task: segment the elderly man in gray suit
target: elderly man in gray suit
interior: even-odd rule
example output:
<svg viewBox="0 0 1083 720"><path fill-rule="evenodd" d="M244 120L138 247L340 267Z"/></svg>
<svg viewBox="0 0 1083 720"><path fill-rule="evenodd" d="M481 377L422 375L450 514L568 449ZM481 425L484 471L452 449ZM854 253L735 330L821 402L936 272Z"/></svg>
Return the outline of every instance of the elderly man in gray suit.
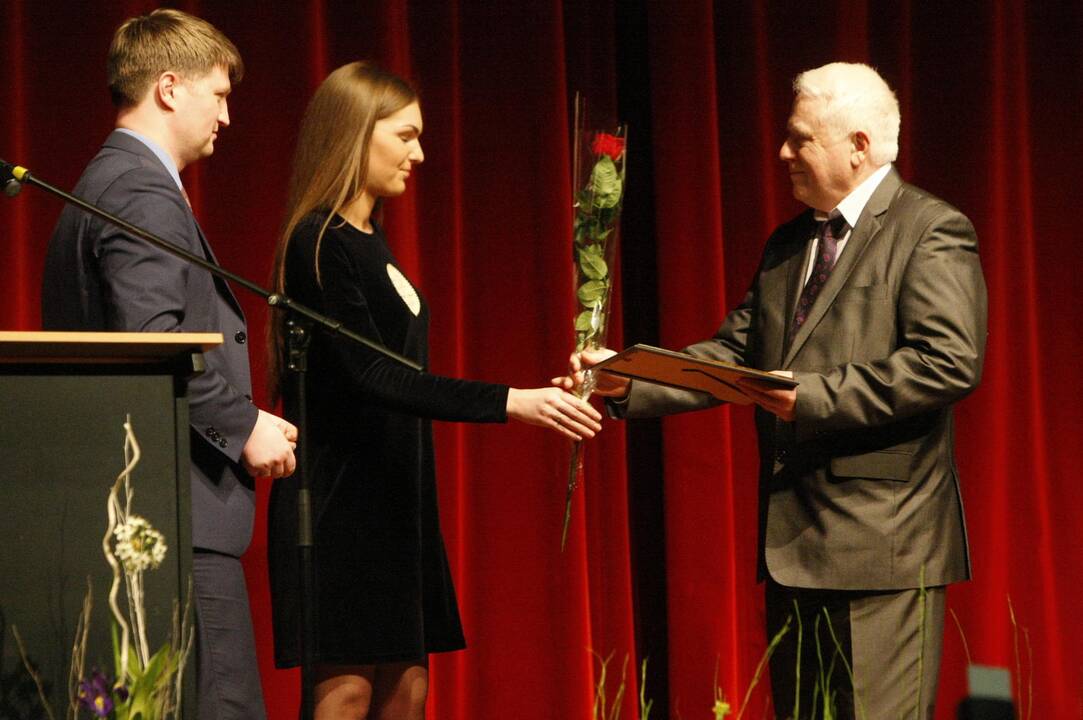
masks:
<svg viewBox="0 0 1083 720"><path fill-rule="evenodd" d="M800 74L794 81L795 99L780 157L788 169L795 197L811 208L772 233L748 293L712 338L684 349L690 354L792 375L800 385L783 391L749 380L742 389L755 403L761 465L759 575L766 585L767 635L772 638L798 609L801 621L800 665L795 621L770 663L774 703L778 717L821 717L824 693L833 698L839 718L932 717L941 652L946 584L969 578L970 568L953 447L952 406L979 384L986 337L986 293L973 226L956 208L901 180L892 164L898 152L899 110L895 94L875 71L864 65L835 63ZM712 397L599 374L599 393L609 396L611 414L630 418L663 415L717 405ZM571 385L579 370L611 355L611 350L572 357ZM834 665L827 689L819 680Z"/></svg>
<svg viewBox="0 0 1083 720"><path fill-rule="evenodd" d="M223 333L226 343L205 354L205 371L190 381L193 570L197 621L198 714L201 720L265 717L245 582L239 558L250 542L254 516L254 476L279 477L293 473L296 427L252 405L246 325L240 304L223 281L70 206L62 212L48 249L42 295L43 323L48 330L215 331ZM178 11L162 9L127 21L116 31L108 56L109 86L118 111L116 127L79 181L74 194L197 255L214 261L213 253L190 208L179 174L187 165L212 153L218 132L229 124L227 95L244 70L237 48L210 23Z"/></svg>

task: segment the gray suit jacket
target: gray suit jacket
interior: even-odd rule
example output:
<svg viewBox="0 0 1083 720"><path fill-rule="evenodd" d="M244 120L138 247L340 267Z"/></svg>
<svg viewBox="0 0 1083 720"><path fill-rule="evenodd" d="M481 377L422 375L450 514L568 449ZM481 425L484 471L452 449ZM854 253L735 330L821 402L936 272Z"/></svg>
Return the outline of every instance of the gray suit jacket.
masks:
<svg viewBox="0 0 1083 720"><path fill-rule="evenodd" d="M50 330L222 332L225 343L205 354L205 372L191 380L188 387L191 427L193 545L238 557L250 543L254 513L254 483L238 461L259 413L250 398L251 385L245 322L241 307L225 282L70 206L63 210L48 247L42 291L43 326ZM178 187L154 153L136 138L116 131L110 135L77 184L74 194L195 254L214 260L214 255Z"/></svg>
<svg viewBox="0 0 1083 720"><path fill-rule="evenodd" d="M688 353L768 370L789 369L799 382L795 421L788 424L757 408L756 415L760 455L760 574L792 587L843 589L904 589L925 586L941 585L970 577L969 559L953 449L952 405L975 388L980 379L986 335L986 293L973 226L957 209L901 180L893 169L872 195L832 273L791 344L785 340L803 283L808 244L817 227L810 210L777 229L768 241L751 289L712 339L685 348ZM630 417L659 415L714 406L712 397L637 382L619 412Z"/></svg>

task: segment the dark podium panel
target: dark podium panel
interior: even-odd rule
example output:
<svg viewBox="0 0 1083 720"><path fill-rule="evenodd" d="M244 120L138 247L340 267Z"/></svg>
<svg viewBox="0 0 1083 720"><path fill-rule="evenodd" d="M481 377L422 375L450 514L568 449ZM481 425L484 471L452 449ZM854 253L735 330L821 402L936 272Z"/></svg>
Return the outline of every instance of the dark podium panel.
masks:
<svg viewBox="0 0 1083 720"><path fill-rule="evenodd" d="M0 664L0 716L45 718L32 681L23 666L10 626L17 626L30 658L38 668L57 718L67 715L67 685L74 635L89 576L94 597L85 667L113 672L108 593L113 577L101 544L108 523L107 506L108 491L124 466L125 419L129 416L142 456L132 475L132 512L145 518L165 537L169 552L160 568L145 573L148 638L153 653L167 641L172 627L173 600L185 598L191 568L189 442L186 379L202 368L202 351L222 341L218 334L134 333L0 333ZM183 717L194 718L194 652L186 669Z"/></svg>

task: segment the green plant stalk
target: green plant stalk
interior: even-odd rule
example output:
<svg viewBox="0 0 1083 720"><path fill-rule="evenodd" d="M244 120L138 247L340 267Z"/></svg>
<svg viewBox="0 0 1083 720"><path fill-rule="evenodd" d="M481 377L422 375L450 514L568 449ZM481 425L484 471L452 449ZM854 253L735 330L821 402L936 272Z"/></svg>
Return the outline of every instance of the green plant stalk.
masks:
<svg viewBox="0 0 1083 720"><path fill-rule="evenodd" d="M614 696L611 710L607 720L619 720L622 709L623 698L626 692L626 685L627 669L629 657L626 653L622 666L622 671L620 684Z"/></svg>
<svg viewBox="0 0 1083 720"><path fill-rule="evenodd" d="M85 669L85 660L90 619L93 605L92 584L89 574L87 580L87 588L80 614L77 621L76 631L72 649L71 661L69 672L68 691L69 711L71 719L76 720L78 709L78 686Z"/></svg>
<svg viewBox="0 0 1083 720"><path fill-rule="evenodd" d="M140 460L140 451L138 443L133 443L134 439L129 418L124 424L126 435L124 448L125 466L117 478L110 491L107 503L108 523L102 542L103 554L113 573L113 579L108 596L110 608L116 622L121 628L120 656L117 671L118 683L126 680L129 658L131 626L120 609L117 599L123 574L120 564L114 555L111 543L115 528L124 521L130 509L130 493L129 479L131 471ZM119 498L119 491L123 487L128 500L122 508ZM130 612L132 599L129 593L129 610Z"/></svg>
<svg viewBox="0 0 1083 720"><path fill-rule="evenodd" d="M639 693L640 720L649 720L649 716L653 705L653 700L648 701L645 694L647 662L647 658L644 658L641 664L640 684Z"/></svg>
<svg viewBox="0 0 1083 720"><path fill-rule="evenodd" d="M1022 672L1019 648L1018 633L1019 627L1015 617L1013 605L1009 593L1007 600L1009 611L1009 615L1012 626L1013 651L1016 670L1015 678L1016 690L1016 697L1021 700L1022 696Z"/></svg>
<svg viewBox="0 0 1083 720"><path fill-rule="evenodd" d="M749 700L754 689L758 685L763 671L784 636L789 632L792 619L791 615L783 626L773 637L758 664L754 673L754 676L747 689L736 718L736 720L740 720L748 706ZM798 617L798 625L799 631L798 640L800 640L800 621Z"/></svg>
<svg viewBox="0 0 1083 720"><path fill-rule="evenodd" d="M835 633L835 627L832 623L831 616L827 614L827 608L823 607L823 616L827 623L827 632L831 634L831 640L835 647L835 656L843 661L843 667L846 671L846 676L850 682L850 689L853 693L853 702L854 710L859 718L865 718L865 713L864 707L861 703L861 698L858 694L857 684L853 682L853 669L846 658L846 654L843 650L843 643L838 642L838 637ZM831 665L834 666L834 658Z"/></svg>
<svg viewBox="0 0 1083 720"><path fill-rule="evenodd" d="M173 696L175 700L174 711L176 717L183 717L182 708L184 671L187 664L187 660L194 645L195 630L192 624L192 612L193 582L190 575L187 584L187 591L185 605L182 615L178 610L178 603L174 600L173 617L172 645L179 650L177 670L174 676L173 689Z"/></svg>
<svg viewBox="0 0 1083 720"><path fill-rule="evenodd" d="M565 509L561 537L561 552L565 549L568 531L570 524L572 504L574 492L578 485L578 479L583 467L584 441L578 440L573 442L572 452L570 454L567 481ZM586 402L593 392L596 382L593 372L588 369L584 373L584 380L580 387L574 391L575 395Z"/></svg>
<svg viewBox="0 0 1083 720"><path fill-rule="evenodd" d="M600 666L599 674L599 678L595 687L595 694L592 712L592 720L604 720L606 709L606 684L608 664L612 657L612 651L608 657L603 658L597 653L590 651L592 655L598 658Z"/></svg>
<svg viewBox="0 0 1083 720"><path fill-rule="evenodd" d="M800 718L800 694L801 672L801 664L803 633L803 625L800 612L800 608L795 597L793 601L797 626L796 651L795 685L794 711L793 716L795 719Z"/></svg>
<svg viewBox="0 0 1083 720"><path fill-rule="evenodd" d="M110 490L108 505L109 525L102 545L114 576L109 599L114 621L112 629L116 681L128 689L128 697L114 706L114 717L118 720L155 720L172 716L179 709L184 664L195 640L190 620L192 591L190 578L184 618L179 619L176 599L173 610L173 626L170 640L151 655L147 635L143 570L122 567L111 543L114 528L130 521L134 492L130 483L131 473L142 455L129 418L123 423L126 434L124 449L125 466ZM127 616L120 610L116 597L123 577L127 600Z"/></svg>
<svg viewBox="0 0 1083 720"><path fill-rule="evenodd" d="M1019 648L1019 642L1018 638L1020 630L1024 633L1024 639L1030 658L1030 672L1027 677L1027 701L1025 711L1023 707L1019 708L1020 716L1030 720L1033 700L1033 669L1032 652L1029 641L1029 631L1018 624L1011 599L1009 594L1007 600L1010 618L1013 630L1013 642L1016 670L1016 695L1021 706L1023 702L1023 670Z"/></svg>
<svg viewBox="0 0 1083 720"><path fill-rule="evenodd" d="M818 614L814 623L814 638L818 664L818 680L813 692L813 706L815 707L817 697L822 697L822 720L833 720L835 713L833 699L834 693L831 688L830 680L833 673L835 662L833 657L831 662L825 673L824 663L819 632L820 618ZM826 608L824 608L824 615L827 615Z"/></svg>
<svg viewBox="0 0 1083 720"><path fill-rule="evenodd" d="M833 642L838 652L838 656L842 661L845 670L849 679L853 693L855 708L855 712L859 718L865 718L866 715L854 682L854 674L851 666L848 661L835 632L829 616L824 607L824 615L827 621L827 627Z"/></svg>
<svg viewBox="0 0 1083 720"><path fill-rule="evenodd" d="M27 653L24 642L18 630L17 626L12 625L12 632L14 636L23 665L34 682L39 698L50 720L56 720L51 706L45 694L42 680L40 674L33 667Z"/></svg>
<svg viewBox="0 0 1083 720"><path fill-rule="evenodd" d="M972 664L972 660L968 645L968 643L960 621L954 609L949 609L953 619L961 638L968 666Z"/></svg>
<svg viewBox="0 0 1083 720"><path fill-rule="evenodd" d="M569 459L568 478L566 492L566 498L561 537L561 551L563 552L566 546L567 536L570 524L572 503L577 483L578 474L582 466L583 452L583 440L578 440L573 442L573 448Z"/></svg>
<svg viewBox="0 0 1083 720"><path fill-rule="evenodd" d="M610 707L607 688L608 666L613 657L613 652L604 658L599 654L591 650L590 654L597 658L600 666L598 680L596 686L592 714L592 720L619 720L624 696L627 688L627 672L629 657L626 653L622 666L622 672L619 684ZM640 706L642 710L644 699L641 686L640 699ZM647 715L642 715L640 720L647 720ZM647 703L647 710L649 714L650 703ZM643 670L645 678L645 660Z"/></svg>

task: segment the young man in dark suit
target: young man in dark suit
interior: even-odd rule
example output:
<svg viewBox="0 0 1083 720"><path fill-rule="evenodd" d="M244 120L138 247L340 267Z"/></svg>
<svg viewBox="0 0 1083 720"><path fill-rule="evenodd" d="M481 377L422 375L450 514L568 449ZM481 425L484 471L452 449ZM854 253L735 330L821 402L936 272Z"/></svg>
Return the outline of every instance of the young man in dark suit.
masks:
<svg viewBox="0 0 1083 720"><path fill-rule="evenodd" d="M193 569L197 623L198 714L201 720L265 717L244 577L239 558L250 542L254 513L254 476L282 477L293 472L296 427L252 405L246 323L238 301L223 281L70 206L62 212L48 249L42 295L43 323L46 329L73 330L222 332L226 343L205 354L205 371L190 381ZM211 24L179 11L163 9L127 21L116 31L108 56L109 87L118 110L116 126L77 184L74 194L195 254L214 261L214 255L191 210L179 173L188 165L212 153L219 131L229 125L227 99L233 82L240 80L244 70L237 48Z"/></svg>
<svg viewBox="0 0 1083 720"><path fill-rule="evenodd" d="M834 694L839 719L912 717L932 718L941 652L946 584L969 578L970 568L953 448L952 406L979 384L986 340L986 293L973 226L957 209L902 180L892 166L898 152L899 110L894 93L875 71L864 65L835 63L800 74L794 82L795 99L780 157L789 171L795 197L810 207L771 235L749 292L712 338L684 349L689 354L792 375L800 385L783 391L749 380L742 389L755 403L760 456L760 578L766 582L767 634L772 638L799 607L803 632L798 679L796 622L770 660L774 703L779 718L816 715L812 696L822 672L835 665L826 691ZM628 418L664 415L717 405L712 397L600 374L598 393L609 396L611 413ZM613 352L582 353L582 365L590 366ZM573 378L581 360L572 356Z"/></svg>

